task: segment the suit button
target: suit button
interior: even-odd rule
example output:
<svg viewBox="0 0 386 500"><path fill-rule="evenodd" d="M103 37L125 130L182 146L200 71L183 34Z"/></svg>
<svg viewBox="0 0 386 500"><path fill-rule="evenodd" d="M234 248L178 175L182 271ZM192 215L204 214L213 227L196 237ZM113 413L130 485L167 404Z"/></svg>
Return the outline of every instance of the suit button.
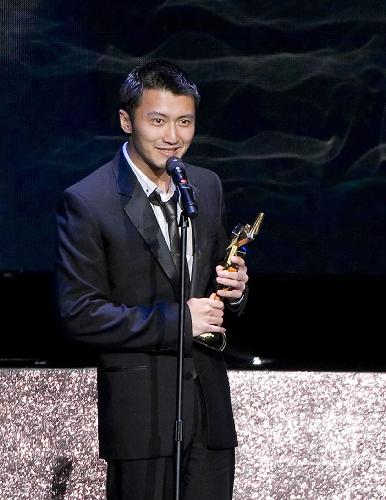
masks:
<svg viewBox="0 0 386 500"><path fill-rule="evenodd" d="M193 374L192 373L187 371L187 372L184 373L184 379L187 381L191 380L193 378Z"/></svg>

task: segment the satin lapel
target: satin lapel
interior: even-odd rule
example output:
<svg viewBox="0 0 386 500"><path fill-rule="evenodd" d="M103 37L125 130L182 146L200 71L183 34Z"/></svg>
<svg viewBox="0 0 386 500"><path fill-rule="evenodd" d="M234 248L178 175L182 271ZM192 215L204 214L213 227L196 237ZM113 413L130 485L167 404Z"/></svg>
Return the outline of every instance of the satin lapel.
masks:
<svg viewBox="0 0 386 500"><path fill-rule="evenodd" d="M124 210L127 215L155 256L165 273L178 292L178 275L169 250L147 197L132 171L121 153L115 166L117 178L117 187L118 191L121 196Z"/></svg>
<svg viewBox="0 0 386 500"><path fill-rule="evenodd" d="M169 250L149 202L139 183L137 183L131 198L125 206L124 210L143 238L153 253L155 257L159 262L165 273L178 290L178 275Z"/></svg>

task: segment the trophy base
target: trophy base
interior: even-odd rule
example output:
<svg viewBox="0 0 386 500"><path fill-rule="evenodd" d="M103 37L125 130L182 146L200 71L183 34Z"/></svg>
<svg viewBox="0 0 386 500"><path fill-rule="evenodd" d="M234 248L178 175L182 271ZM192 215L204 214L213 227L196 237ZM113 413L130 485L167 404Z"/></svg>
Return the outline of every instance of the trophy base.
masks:
<svg viewBox="0 0 386 500"><path fill-rule="evenodd" d="M219 351L224 351L227 342L226 335L221 333L216 333L208 332L200 335L194 338L193 340L207 347Z"/></svg>

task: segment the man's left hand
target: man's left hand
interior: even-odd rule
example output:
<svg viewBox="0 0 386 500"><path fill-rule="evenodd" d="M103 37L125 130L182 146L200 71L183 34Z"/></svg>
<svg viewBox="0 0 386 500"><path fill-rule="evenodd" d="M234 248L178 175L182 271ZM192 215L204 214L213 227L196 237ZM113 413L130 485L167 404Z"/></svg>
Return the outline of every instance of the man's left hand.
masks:
<svg viewBox="0 0 386 500"><path fill-rule="evenodd" d="M216 293L221 297L228 299L232 301L236 301L241 298L244 292L246 284L248 280L247 268L244 260L241 257L235 256L230 261L237 266L237 272L225 271L223 267L219 265L216 269L217 276L216 280L219 285L223 285L231 288L228 290L219 289Z"/></svg>

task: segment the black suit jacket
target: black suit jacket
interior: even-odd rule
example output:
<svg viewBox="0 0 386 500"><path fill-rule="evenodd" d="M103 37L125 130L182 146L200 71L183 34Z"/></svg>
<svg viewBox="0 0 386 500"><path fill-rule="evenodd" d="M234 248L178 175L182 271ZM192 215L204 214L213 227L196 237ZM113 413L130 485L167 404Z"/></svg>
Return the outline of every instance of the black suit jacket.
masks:
<svg viewBox="0 0 386 500"><path fill-rule="evenodd" d="M178 326L178 275L147 197L120 150L114 159L66 190L58 206L57 277L60 312L68 334L78 341L98 349L99 354L98 382L99 445L101 457L108 459L133 459L172 455L175 414L176 380L176 357ZM221 354L206 348L200 348L192 339L190 310L186 305L184 384L184 400L185 442L192 431L193 395L193 358L204 393L208 424L208 446L214 448L226 448L236 446L236 440L226 368ZM194 261L190 296L207 298L214 288L215 267L223 256L226 242L223 221L223 200L221 184L214 172L187 164L187 175L194 188L199 214L193 222L194 246Z"/></svg>

